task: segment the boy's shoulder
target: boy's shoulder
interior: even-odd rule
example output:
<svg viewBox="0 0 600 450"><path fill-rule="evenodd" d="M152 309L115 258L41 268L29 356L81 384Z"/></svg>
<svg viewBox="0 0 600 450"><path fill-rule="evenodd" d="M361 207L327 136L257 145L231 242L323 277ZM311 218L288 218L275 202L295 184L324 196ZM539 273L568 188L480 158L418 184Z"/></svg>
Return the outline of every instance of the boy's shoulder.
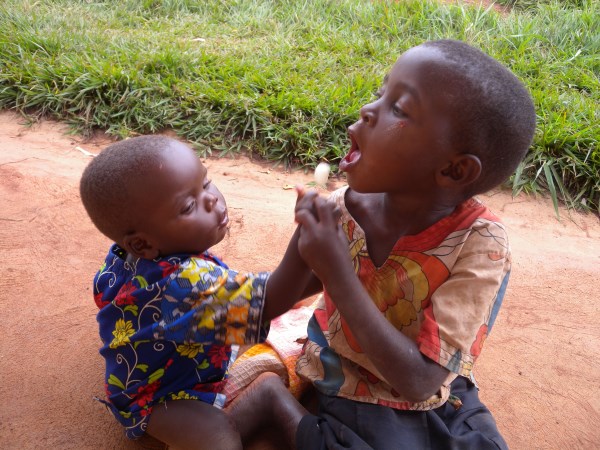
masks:
<svg viewBox="0 0 600 450"><path fill-rule="evenodd" d="M471 197L457 206L453 213L446 217L453 217L455 221L459 222L459 225L472 225L476 220L487 222L502 224L501 219L488 207L479 199L475 197Z"/></svg>

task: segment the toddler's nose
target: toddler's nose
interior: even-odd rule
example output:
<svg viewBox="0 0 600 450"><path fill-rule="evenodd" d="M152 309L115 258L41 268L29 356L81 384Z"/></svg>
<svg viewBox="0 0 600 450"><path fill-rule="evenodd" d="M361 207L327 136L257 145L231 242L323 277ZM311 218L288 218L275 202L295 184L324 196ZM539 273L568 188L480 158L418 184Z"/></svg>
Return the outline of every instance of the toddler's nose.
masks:
<svg viewBox="0 0 600 450"><path fill-rule="evenodd" d="M214 207L218 201L218 197L213 194L209 192L205 192L204 199L204 206L206 210L210 212Z"/></svg>

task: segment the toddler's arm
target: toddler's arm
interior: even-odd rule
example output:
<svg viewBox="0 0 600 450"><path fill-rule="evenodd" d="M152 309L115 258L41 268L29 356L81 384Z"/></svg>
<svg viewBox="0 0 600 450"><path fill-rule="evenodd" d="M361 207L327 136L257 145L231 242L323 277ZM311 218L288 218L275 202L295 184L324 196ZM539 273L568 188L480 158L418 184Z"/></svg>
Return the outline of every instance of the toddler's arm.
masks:
<svg viewBox="0 0 600 450"><path fill-rule="evenodd" d="M300 224L299 252L323 284L362 349L390 385L408 400L416 402L423 401L438 391L448 374L448 370L423 355L415 342L397 330L378 309L361 283L354 270L348 249L348 242L338 224L337 219L331 211L323 205L316 205L316 214L306 209L297 210L296 219Z"/></svg>
<svg viewBox="0 0 600 450"><path fill-rule="evenodd" d="M300 234L300 224L292 236L282 260L278 266L271 275L268 281L266 291L266 300L263 312L263 318L267 321L272 319L289 310L297 301L322 291L322 284L301 257L298 248L298 242ZM303 188L296 187L298 197L296 205L296 211L305 208L311 208L314 203L322 204L326 201L319 198L316 191L305 192ZM330 204L326 208L334 211L334 206Z"/></svg>

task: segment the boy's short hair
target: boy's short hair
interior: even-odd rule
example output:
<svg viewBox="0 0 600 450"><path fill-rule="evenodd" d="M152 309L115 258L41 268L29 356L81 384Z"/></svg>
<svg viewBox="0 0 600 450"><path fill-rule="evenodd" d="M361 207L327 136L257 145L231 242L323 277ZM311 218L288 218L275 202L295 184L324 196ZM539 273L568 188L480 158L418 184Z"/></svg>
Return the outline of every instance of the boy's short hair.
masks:
<svg viewBox="0 0 600 450"><path fill-rule="evenodd" d="M485 192L501 184L513 173L531 145L536 127L536 115L532 98L523 83L508 69L493 58L479 50L463 42L454 40L427 41L423 46L436 48L442 52L447 63L446 67L457 75L453 80L458 80L458 85L453 84L451 88L455 95L452 106L457 113L450 139L453 146L461 152L476 155L482 163L482 173L468 194L469 196Z"/></svg>
<svg viewBox="0 0 600 450"><path fill-rule="evenodd" d="M92 160L83 172L80 182L80 193L82 202L90 218L99 231L114 241L118 243L126 233L134 231L130 229L135 208L132 188L137 183L152 169L162 162L164 152L175 140L165 136L155 135L149 135L127 139L111 145L106 148Z"/></svg>

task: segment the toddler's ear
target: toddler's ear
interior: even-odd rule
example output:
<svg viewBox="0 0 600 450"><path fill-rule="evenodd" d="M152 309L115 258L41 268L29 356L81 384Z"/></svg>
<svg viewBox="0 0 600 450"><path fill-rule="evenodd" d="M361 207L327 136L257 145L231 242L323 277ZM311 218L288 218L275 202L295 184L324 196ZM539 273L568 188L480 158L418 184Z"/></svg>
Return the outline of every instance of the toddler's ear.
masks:
<svg viewBox="0 0 600 450"><path fill-rule="evenodd" d="M480 177L482 168L480 159L476 156L471 154L458 154L448 161L446 165L439 170L437 174L437 180L439 185L443 187L456 188L463 188L471 184Z"/></svg>
<svg viewBox="0 0 600 450"><path fill-rule="evenodd" d="M154 259L159 256L159 251L152 244L143 233L134 232L126 235L123 239L123 245L125 250L130 254L138 258L150 259Z"/></svg>

